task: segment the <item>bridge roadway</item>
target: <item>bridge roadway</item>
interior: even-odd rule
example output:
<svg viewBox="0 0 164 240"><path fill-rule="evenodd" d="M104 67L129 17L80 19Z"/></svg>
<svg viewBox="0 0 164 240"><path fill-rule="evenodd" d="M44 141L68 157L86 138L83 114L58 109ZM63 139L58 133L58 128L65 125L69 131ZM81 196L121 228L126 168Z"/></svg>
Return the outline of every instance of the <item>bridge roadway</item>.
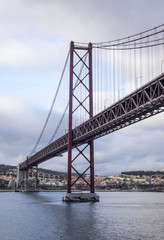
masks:
<svg viewBox="0 0 164 240"><path fill-rule="evenodd" d="M161 74L150 82L138 89L134 92L109 107L82 124L77 127L73 130L73 144L75 143L81 145L87 142L92 139L96 139L110 133L135 123L159 113L164 111L164 74ZM20 165L20 170L24 170L32 166L35 166L47 160L57 156L67 151L68 149L68 134L66 134L61 137L33 155L29 157L23 162Z"/></svg>

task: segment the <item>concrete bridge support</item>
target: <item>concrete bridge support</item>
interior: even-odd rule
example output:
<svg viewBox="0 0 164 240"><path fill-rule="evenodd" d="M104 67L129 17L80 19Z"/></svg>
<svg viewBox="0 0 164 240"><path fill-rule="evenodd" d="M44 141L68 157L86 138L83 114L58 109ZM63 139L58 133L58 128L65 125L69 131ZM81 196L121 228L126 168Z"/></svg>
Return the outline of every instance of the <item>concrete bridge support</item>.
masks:
<svg viewBox="0 0 164 240"><path fill-rule="evenodd" d="M65 202L98 202L99 200L99 196L95 193L67 193L63 196L62 200Z"/></svg>
<svg viewBox="0 0 164 240"><path fill-rule="evenodd" d="M19 189L20 189L22 181L23 181L24 177L24 171L22 170L20 170L20 165L18 165L17 168L17 177L16 188Z"/></svg>
<svg viewBox="0 0 164 240"><path fill-rule="evenodd" d="M36 166L34 166L24 170L20 170L20 166L18 166L17 169L17 174L16 189L22 189L24 191L36 191L38 186L38 167Z"/></svg>

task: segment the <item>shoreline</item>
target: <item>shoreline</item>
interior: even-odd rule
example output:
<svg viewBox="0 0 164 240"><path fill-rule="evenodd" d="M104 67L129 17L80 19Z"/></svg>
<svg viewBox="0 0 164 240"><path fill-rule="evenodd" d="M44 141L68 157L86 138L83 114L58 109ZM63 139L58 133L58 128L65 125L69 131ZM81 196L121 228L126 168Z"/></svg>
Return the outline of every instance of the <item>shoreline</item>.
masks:
<svg viewBox="0 0 164 240"><path fill-rule="evenodd" d="M96 190L95 193L102 192L153 192L164 193L164 191L160 190L161 191L157 190L148 190L150 191L146 190L119 190L114 189L110 190ZM26 190L28 191L22 190L18 190L4 189L0 189L0 193L3 192L65 192L65 193L68 191L64 190ZM73 192L79 192L83 193L84 192L88 192L86 191L74 191L76 190L72 191Z"/></svg>

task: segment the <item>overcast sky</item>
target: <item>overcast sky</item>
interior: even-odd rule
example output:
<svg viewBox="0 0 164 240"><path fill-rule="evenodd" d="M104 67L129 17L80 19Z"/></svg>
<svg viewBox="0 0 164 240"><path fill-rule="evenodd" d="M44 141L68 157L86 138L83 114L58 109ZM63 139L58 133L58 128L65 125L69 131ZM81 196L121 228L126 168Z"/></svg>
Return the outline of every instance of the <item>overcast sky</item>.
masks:
<svg viewBox="0 0 164 240"><path fill-rule="evenodd" d="M70 41L87 42L101 42L115 39L141 32L164 23L163 19L164 0L158 0L58 0L0 0L0 164L16 165L20 162L24 160L31 150L37 139L41 130L52 101L68 50ZM118 174L122 171L133 170L154 170L164 168L164 151L163 147L164 135L164 114L160 114L149 119L104 137L95 141L95 174L102 175ZM63 158L56 158L46 162L39 166L59 171L67 171L67 165L66 154Z"/></svg>

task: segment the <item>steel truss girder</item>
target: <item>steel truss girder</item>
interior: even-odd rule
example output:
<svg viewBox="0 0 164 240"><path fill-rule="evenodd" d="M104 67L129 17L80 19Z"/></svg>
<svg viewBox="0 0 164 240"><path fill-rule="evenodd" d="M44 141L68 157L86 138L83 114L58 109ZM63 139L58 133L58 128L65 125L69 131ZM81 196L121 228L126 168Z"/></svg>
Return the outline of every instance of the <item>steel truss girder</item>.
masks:
<svg viewBox="0 0 164 240"><path fill-rule="evenodd" d="M77 127L74 131L73 139L77 139L74 141L85 141L91 138L97 138L103 135L105 135L111 132L116 131L116 128L121 129L122 123L126 123L128 125L132 124L130 120L132 119L136 122L142 120L147 117L147 115L151 116L160 112L163 111L164 101L164 75L161 75L153 81L144 86L140 89L131 94L123 99L119 101L109 108L98 114L80 126Z"/></svg>
<svg viewBox="0 0 164 240"><path fill-rule="evenodd" d="M77 127L73 131L73 144L76 143L76 145L81 145L85 142L87 142L91 139L95 139L118 130L152 116L164 111L164 74L162 74L156 78L142 87L131 94L127 96L103 111L84 123ZM68 149L68 134L65 135L55 141L20 164L20 169L24 169L30 166L38 164L67 151Z"/></svg>

